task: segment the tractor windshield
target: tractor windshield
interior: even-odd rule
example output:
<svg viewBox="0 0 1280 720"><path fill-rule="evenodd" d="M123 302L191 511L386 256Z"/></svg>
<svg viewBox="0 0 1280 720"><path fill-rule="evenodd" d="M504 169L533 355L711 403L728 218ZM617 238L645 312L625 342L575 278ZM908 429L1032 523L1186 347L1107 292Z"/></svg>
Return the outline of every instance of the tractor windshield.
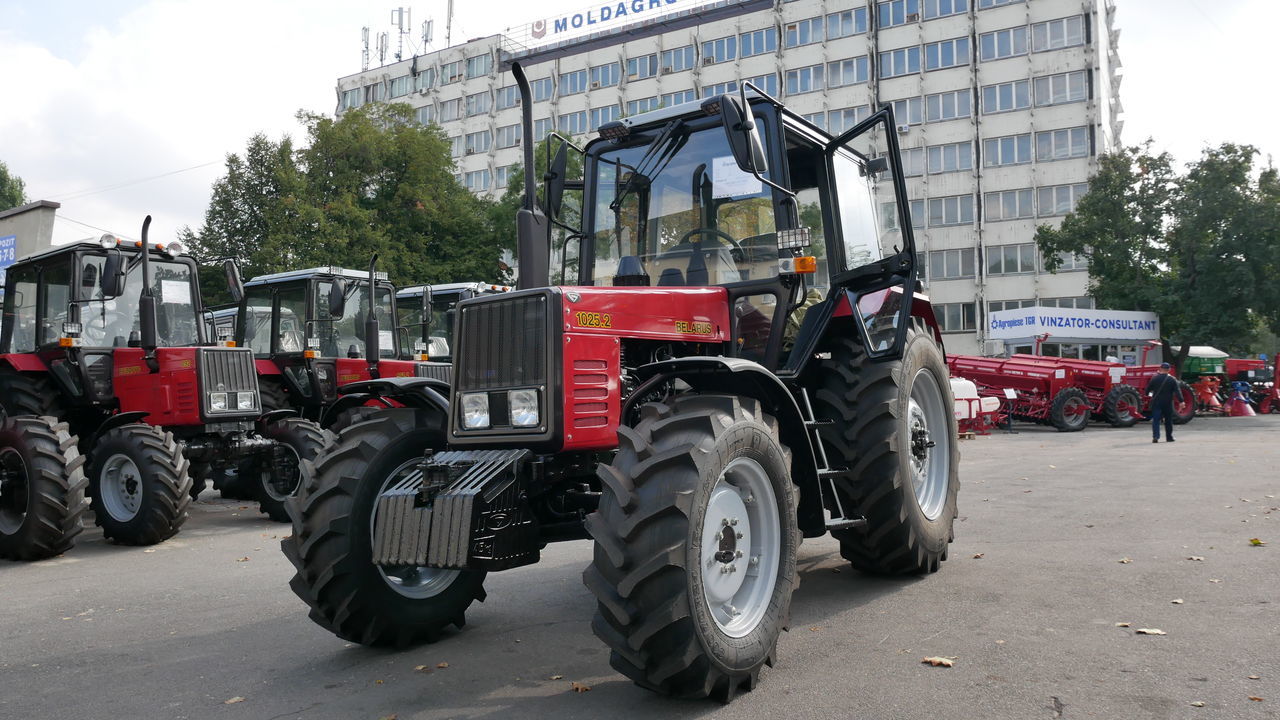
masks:
<svg viewBox="0 0 1280 720"><path fill-rule="evenodd" d="M321 354L326 357L345 357L350 356L365 357L365 323L368 301L368 281L362 282L351 282L347 285L345 309L340 317L330 316L328 304L322 301L317 303L315 320L312 324L314 336L319 340ZM374 309L379 325L379 357L394 358L397 352L395 341L395 318L392 311L392 287L380 284L377 289ZM330 292L331 282L321 280L317 285L317 298L327 298Z"/></svg>
<svg viewBox="0 0 1280 720"><path fill-rule="evenodd" d="M159 260L153 256L150 261L149 284L157 302L157 341L161 347L183 347L200 345L199 319L195 302L197 294L191 267L184 263ZM135 254L129 261L124 293L119 297L103 299L100 287L95 284L89 299L80 309L84 344L93 347L127 347L132 333L141 331L138 310L142 286L141 277L142 267L140 255ZM86 255L82 277L100 278L106 258L102 255Z"/></svg>
<svg viewBox="0 0 1280 720"><path fill-rule="evenodd" d="M649 148L649 141L601 151L594 166L594 264L592 276L595 285L613 285L617 276L647 276L649 285L678 286L704 286L770 278L778 273L778 253L772 190L736 165L723 130L718 124L699 130L678 129L659 147Z"/></svg>

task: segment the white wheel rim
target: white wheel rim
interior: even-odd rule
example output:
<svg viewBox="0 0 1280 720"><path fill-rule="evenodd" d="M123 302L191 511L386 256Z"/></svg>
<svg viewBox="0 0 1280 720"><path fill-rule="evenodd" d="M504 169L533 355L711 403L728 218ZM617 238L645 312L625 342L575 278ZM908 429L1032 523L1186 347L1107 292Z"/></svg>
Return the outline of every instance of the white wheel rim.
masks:
<svg viewBox="0 0 1280 720"><path fill-rule="evenodd" d="M118 453L109 457L103 464L99 477L98 492L105 510L115 521L124 522L132 520L138 513L141 506L144 493L142 475L133 460L123 453Z"/></svg>
<svg viewBox="0 0 1280 720"><path fill-rule="evenodd" d="M449 587L460 574L461 570L408 565L400 566L387 566L377 565L378 572L388 587L401 596L412 599L424 599L436 596ZM412 483L416 485L421 481L420 458L414 458L404 463L394 470L383 482L378 492L379 496L393 486ZM373 545L377 519L378 501L375 497L370 520L370 545Z"/></svg>
<svg viewBox="0 0 1280 720"><path fill-rule="evenodd" d="M25 462L19 452L12 448L4 448L0 453L0 472L4 472L0 479L0 532L7 534L14 534L20 529L25 519L30 501L29 494L31 490Z"/></svg>
<svg viewBox="0 0 1280 720"><path fill-rule="evenodd" d="M711 491L702 529L700 563L704 600L718 628L729 637L743 638L759 625L770 605L776 584L781 548L781 526L775 494L768 473L752 458L740 457L729 463Z"/></svg>
<svg viewBox="0 0 1280 720"><path fill-rule="evenodd" d="M260 474L260 483L265 493L275 501L282 502L296 494L301 484L301 460L297 450L291 445L280 441L266 456Z"/></svg>
<svg viewBox="0 0 1280 720"><path fill-rule="evenodd" d="M952 440L939 384L933 373L926 369L920 369L912 382L907 421L907 444L910 460L912 485L917 503L923 515L930 521L936 520L941 514L946 502L950 475L950 444Z"/></svg>

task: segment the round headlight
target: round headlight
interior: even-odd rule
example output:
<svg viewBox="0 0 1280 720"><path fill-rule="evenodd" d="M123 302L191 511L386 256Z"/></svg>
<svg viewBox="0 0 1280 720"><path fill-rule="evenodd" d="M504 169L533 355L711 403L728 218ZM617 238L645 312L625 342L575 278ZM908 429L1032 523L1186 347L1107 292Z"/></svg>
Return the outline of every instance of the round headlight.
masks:
<svg viewBox="0 0 1280 720"><path fill-rule="evenodd" d="M510 421L513 427L536 427L539 423L538 391L534 389L511 390L508 395Z"/></svg>
<svg viewBox="0 0 1280 720"><path fill-rule="evenodd" d="M164 251L169 257L174 258L184 253L186 249L179 241L172 241L165 246Z"/></svg>
<svg viewBox="0 0 1280 720"><path fill-rule="evenodd" d="M117 247L119 240L113 235L108 233L102 235L99 239L100 246L105 249L111 249Z"/></svg>
<svg viewBox="0 0 1280 720"><path fill-rule="evenodd" d="M489 403L488 394L484 392L478 393L465 393L461 395L463 414L463 426L467 429L481 429L490 427Z"/></svg>

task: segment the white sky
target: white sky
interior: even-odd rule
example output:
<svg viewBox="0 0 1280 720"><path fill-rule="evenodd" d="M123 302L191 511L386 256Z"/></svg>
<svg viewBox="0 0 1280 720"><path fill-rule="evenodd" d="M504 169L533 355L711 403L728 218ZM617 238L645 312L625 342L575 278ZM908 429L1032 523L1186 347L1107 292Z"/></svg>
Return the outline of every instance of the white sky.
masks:
<svg viewBox="0 0 1280 720"><path fill-rule="evenodd" d="M301 134L293 116L298 109L333 113L336 78L360 71L360 28L368 24L374 33L390 29L391 4L325 0L109 0L0 0L0 159L26 181L29 198L61 201L55 243L96 236L100 230L76 224L73 220L134 237L145 214L153 214L153 239L167 240L183 225L200 226L212 183L222 173L225 154L242 152L250 135L260 131L272 137ZM1116 0L1123 74L1124 141L1132 145L1149 136L1183 162L1195 158L1203 146L1228 141L1255 144L1266 155L1280 152L1280 98L1273 79L1275 28L1280 27L1280 3L1266 0ZM592 5L589 0L544 0L536 5L509 0L457 1L454 42L504 31L505 27ZM443 47L445 0L411 3L416 37L422 21L434 15L436 44Z"/></svg>

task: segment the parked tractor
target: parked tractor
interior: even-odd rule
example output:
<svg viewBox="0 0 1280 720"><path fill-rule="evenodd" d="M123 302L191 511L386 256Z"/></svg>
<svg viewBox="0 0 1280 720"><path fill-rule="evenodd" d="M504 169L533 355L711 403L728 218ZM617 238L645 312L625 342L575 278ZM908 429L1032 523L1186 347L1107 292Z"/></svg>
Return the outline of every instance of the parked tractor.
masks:
<svg viewBox="0 0 1280 720"><path fill-rule="evenodd" d="M457 304L462 300L510 290L509 286L488 284L477 282L461 282L432 285L422 285L402 288L396 291L397 330L405 334L400 343L400 358L417 360L416 375L449 381L452 362L453 333Z"/></svg>
<svg viewBox="0 0 1280 720"><path fill-rule="evenodd" d="M122 544L154 544L175 535L187 517L195 479L226 463L240 463L252 479L262 511L285 520L283 501L300 484L299 460L313 458L323 442L318 427L287 412L264 412L250 351L206 344L195 264L178 243L151 246L147 241L150 217L143 223L142 242L128 243L106 234L99 241L61 246L19 261L7 269L0 351L0 504L0 557L33 561L66 552L80 531L87 490L96 520L106 538Z"/></svg>
<svg viewBox="0 0 1280 720"><path fill-rule="evenodd" d="M529 190L517 218L519 282L516 290L459 302L450 387L425 377L355 383L364 392L389 394L404 405L345 429L315 465L316 474L292 505L295 532L282 546L297 570L292 586L320 625L353 642L384 646L434 640L484 594L485 573L531 565L548 542L591 537L595 556L582 578L598 602L591 628L611 651L611 665L643 687L672 696L729 698L754 686L764 665L774 663L797 579L797 551L802 538L833 534L852 567L875 574L926 574L938 570L951 540L959 484L955 418L938 328L927 299L914 293L918 266L892 113L886 108L834 138L746 82L741 92L656 110L606 124L584 150L584 224L576 230L577 286L549 287L549 224ZM556 217L565 180L566 147L550 163L544 206ZM515 63L526 138L533 135L529 83ZM532 143L525 143L526 188L535 188Z"/></svg>

